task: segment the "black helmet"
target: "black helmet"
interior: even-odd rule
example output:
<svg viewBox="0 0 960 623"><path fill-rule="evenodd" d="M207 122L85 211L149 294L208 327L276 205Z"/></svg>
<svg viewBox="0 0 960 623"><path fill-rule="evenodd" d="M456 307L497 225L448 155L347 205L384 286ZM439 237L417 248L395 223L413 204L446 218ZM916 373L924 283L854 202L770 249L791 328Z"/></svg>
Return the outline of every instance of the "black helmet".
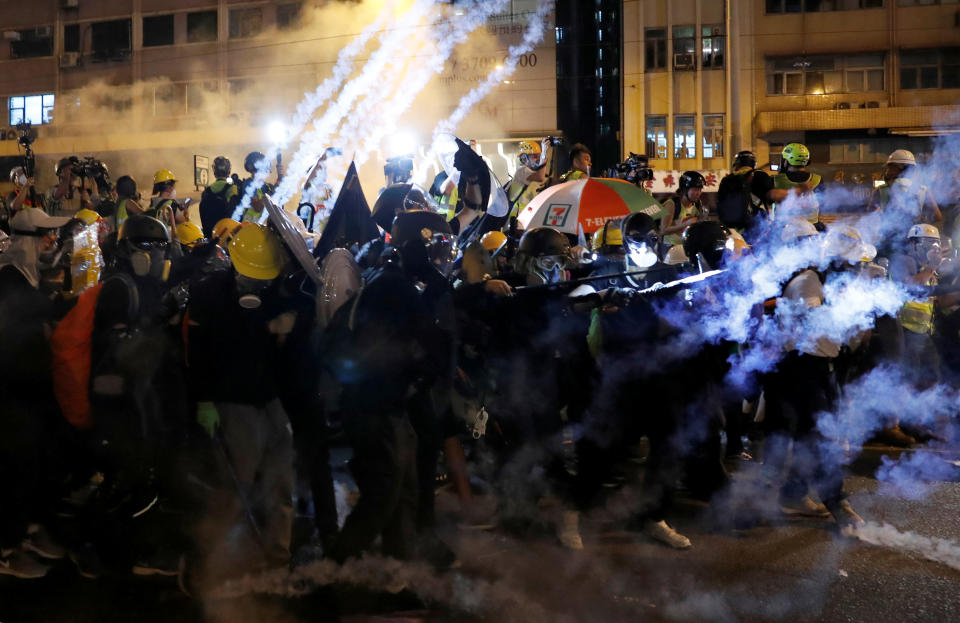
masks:
<svg viewBox="0 0 960 623"><path fill-rule="evenodd" d="M570 243L566 235L555 229L547 227L538 227L526 231L521 238L519 245L518 252L531 257L546 256L566 256L570 249Z"/></svg>
<svg viewBox="0 0 960 623"><path fill-rule="evenodd" d="M213 166L213 173L216 178L225 178L231 174L231 165L230 160L223 156L219 156L214 159Z"/></svg>
<svg viewBox="0 0 960 623"><path fill-rule="evenodd" d="M646 213L633 213L623 219L621 230L624 246L627 256L628 269L634 266L645 268L654 265L659 259L660 237L658 233L655 221Z"/></svg>
<svg viewBox="0 0 960 623"><path fill-rule="evenodd" d="M719 267L723 259L723 255L730 232L726 226L716 221L698 221L685 229L682 235L683 249L690 261L697 262L697 254L701 254L709 265L710 269L715 269Z"/></svg>
<svg viewBox="0 0 960 623"><path fill-rule="evenodd" d="M390 230L396 216L402 212L424 210L438 212L439 206L426 190L416 184L408 183L392 184L383 190L374 205L371 214L375 222L384 230Z"/></svg>
<svg viewBox="0 0 960 623"><path fill-rule="evenodd" d="M249 153L244 160L244 169L253 176L257 171L257 164L262 161L266 160L266 156L260 152L255 151Z"/></svg>
<svg viewBox="0 0 960 623"><path fill-rule="evenodd" d="M755 170L757 163L757 159L755 154L752 151L744 150L737 153L733 159L732 168L735 169L747 167Z"/></svg>
<svg viewBox="0 0 960 623"><path fill-rule="evenodd" d="M437 213L424 210L416 210L398 213L392 225L390 244L399 250L406 270L414 274L419 274L422 270L431 265L446 276L458 251L450 225L443 216Z"/></svg>
<svg viewBox="0 0 960 623"><path fill-rule="evenodd" d="M171 240L169 232L165 225L158 219L149 216L137 214L139 215L131 215L124 221L119 230L118 235L118 241L128 241L133 243L170 242Z"/></svg>
<svg viewBox="0 0 960 623"><path fill-rule="evenodd" d="M678 192L682 194L686 190L694 187L703 188L706 184L704 176L696 171L685 171L680 177L678 183Z"/></svg>
<svg viewBox="0 0 960 623"><path fill-rule="evenodd" d="M117 179L116 186L116 190L119 197L132 198L136 197L138 192L137 183L130 175L124 175Z"/></svg>

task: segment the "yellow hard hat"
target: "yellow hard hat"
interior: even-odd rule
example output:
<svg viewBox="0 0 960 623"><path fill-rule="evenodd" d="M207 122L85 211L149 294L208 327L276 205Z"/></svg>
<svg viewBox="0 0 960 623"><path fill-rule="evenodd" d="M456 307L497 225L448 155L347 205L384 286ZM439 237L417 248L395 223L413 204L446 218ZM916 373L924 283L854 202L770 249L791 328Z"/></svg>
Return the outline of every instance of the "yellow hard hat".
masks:
<svg viewBox="0 0 960 623"><path fill-rule="evenodd" d="M593 234L593 251L598 252L604 247L623 247L623 242L622 233L620 225L620 219L613 219L606 222L603 227Z"/></svg>
<svg viewBox="0 0 960 623"><path fill-rule="evenodd" d="M88 226L93 224L99 221L100 217L98 213L92 210L84 208L76 212L74 216Z"/></svg>
<svg viewBox="0 0 960 623"><path fill-rule="evenodd" d="M187 221L176 226L175 231L177 239L180 243L189 247L193 246L198 241L204 238L201 228L194 223Z"/></svg>
<svg viewBox="0 0 960 623"><path fill-rule="evenodd" d="M540 155L542 151L540 145L534 142L530 141L522 141L519 145L519 155Z"/></svg>
<svg viewBox="0 0 960 623"><path fill-rule="evenodd" d="M223 218L216 223L212 230L213 238L216 239L219 245L225 248L239 229L241 228L241 223L231 218Z"/></svg>
<svg viewBox="0 0 960 623"><path fill-rule="evenodd" d="M153 184L158 184L164 182L170 181L177 182L176 178L173 172L167 169L157 170L154 175Z"/></svg>
<svg viewBox="0 0 960 623"><path fill-rule="evenodd" d="M482 236L480 242L485 250L492 255L496 254L503 246L507 241L507 236L503 233L499 231L490 231Z"/></svg>
<svg viewBox="0 0 960 623"><path fill-rule="evenodd" d="M240 228L229 244L229 251L231 262L239 274L253 279L264 280L272 280L278 276L284 263L284 257L280 241L272 231L259 224L253 224Z"/></svg>

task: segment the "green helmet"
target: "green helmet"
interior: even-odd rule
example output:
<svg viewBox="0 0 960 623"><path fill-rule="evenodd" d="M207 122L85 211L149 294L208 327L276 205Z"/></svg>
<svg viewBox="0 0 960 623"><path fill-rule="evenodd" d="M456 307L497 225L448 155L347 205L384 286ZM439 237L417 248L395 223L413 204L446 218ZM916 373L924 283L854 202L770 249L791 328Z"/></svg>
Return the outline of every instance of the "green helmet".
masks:
<svg viewBox="0 0 960 623"><path fill-rule="evenodd" d="M790 143L785 146L781 154L783 161L792 166L801 167L806 166L810 160L810 154L808 149L805 145L798 143Z"/></svg>

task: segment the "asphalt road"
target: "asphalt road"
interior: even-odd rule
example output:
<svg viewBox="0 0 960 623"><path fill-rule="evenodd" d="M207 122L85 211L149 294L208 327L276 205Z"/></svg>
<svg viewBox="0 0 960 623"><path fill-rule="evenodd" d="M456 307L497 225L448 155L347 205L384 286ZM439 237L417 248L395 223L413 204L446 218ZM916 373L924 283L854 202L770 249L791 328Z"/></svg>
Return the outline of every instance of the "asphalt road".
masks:
<svg viewBox="0 0 960 623"><path fill-rule="evenodd" d="M676 552L625 529L615 520L628 494L614 495L610 504L583 520L584 552L564 551L548 531L523 534L459 529L448 510L456 505L445 491L438 496L443 537L457 550L462 567L439 576L422 566L399 566L372 559L342 570L322 561L299 569L294 577L284 574L258 579L219 599L191 600L177 591L173 581L132 578L83 580L66 561L40 581L0 580L0 623L35 621L92 622L227 621L233 622L378 621L773 621L960 621L960 483L934 482L924 494L912 500L873 479L870 456L846 482L853 506L869 521L896 527L901 535L876 530L871 540L888 543L882 546L839 535L830 520L784 520L771 510L761 522L732 522L728 512L681 500L668 521L694 541L692 549ZM742 484L754 481L749 465L735 476ZM357 582L377 588L358 588Z"/></svg>

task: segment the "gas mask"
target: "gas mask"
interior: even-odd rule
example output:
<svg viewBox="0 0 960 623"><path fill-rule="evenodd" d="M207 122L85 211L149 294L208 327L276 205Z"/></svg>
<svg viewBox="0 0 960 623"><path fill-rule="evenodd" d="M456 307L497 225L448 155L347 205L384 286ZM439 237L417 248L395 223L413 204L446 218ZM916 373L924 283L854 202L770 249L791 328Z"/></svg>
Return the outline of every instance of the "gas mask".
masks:
<svg viewBox="0 0 960 623"><path fill-rule="evenodd" d="M165 281L169 274L170 266L170 261L166 259L166 253L169 243L158 241L142 241L140 242L127 242L130 246L129 261L133 273L138 277L150 277Z"/></svg>
<svg viewBox="0 0 960 623"><path fill-rule="evenodd" d="M530 274L528 276L528 285L537 285L557 283L564 280L565 275L564 271L567 260L565 256L546 255L532 258Z"/></svg>
<svg viewBox="0 0 960 623"><path fill-rule="evenodd" d="M262 304L262 297L271 284L270 280L260 280L245 276L238 273L236 276L236 286L238 297L238 304L245 309L258 309Z"/></svg>

